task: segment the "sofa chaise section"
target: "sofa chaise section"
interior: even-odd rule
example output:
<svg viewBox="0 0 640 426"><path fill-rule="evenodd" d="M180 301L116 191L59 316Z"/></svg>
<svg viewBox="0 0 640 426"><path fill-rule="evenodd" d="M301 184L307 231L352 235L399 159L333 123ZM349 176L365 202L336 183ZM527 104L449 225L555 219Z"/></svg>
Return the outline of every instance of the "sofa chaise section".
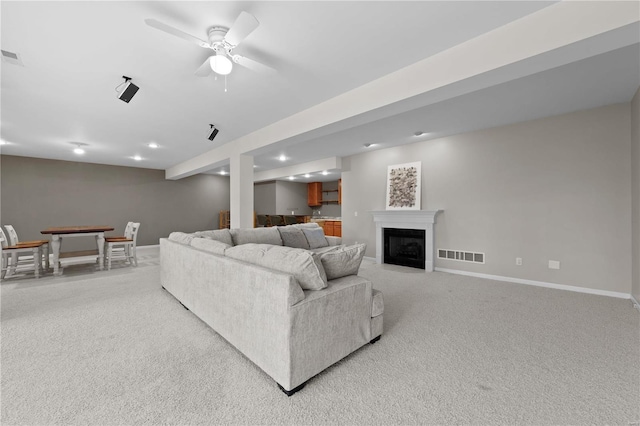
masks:
<svg viewBox="0 0 640 426"><path fill-rule="evenodd" d="M184 305L276 381L283 391L289 395L298 390L311 378L365 344L377 340L382 332L382 311L376 305L376 292L368 280L355 274L330 280L328 287L321 290L303 290L293 275L202 250L180 242L161 238L161 282L163 287Z"/></svg>

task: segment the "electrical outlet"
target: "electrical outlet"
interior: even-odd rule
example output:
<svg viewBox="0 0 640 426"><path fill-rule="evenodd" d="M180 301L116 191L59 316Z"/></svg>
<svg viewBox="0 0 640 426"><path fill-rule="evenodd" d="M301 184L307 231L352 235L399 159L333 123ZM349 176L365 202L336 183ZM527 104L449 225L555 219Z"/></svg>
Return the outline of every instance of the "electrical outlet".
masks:
<svg viewBox="0 0 640 426"><path fill-rule="evenodd" d="M522 258L518 257L516 259L516 264L517 266L521 266L522 264Z"/></svg>
<svg viewBox="0 0 640 426"><path fill-rule="evenodd" d="M548 268L551 269L559 270L560 268L560 261L549 260L548 264Z"/></svg>

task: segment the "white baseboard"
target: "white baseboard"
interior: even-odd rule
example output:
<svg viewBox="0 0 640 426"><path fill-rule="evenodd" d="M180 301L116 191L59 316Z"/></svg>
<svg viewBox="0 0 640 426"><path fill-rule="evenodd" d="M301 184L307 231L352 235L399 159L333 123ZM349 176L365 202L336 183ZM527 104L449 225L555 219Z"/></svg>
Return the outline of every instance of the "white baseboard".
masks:
<svg viewBox="0 0 640 426"><path fill-rule="evenodd" d="M576 292L612 297L624 299L630 299L632 294L595 289L573 286L551 283L517 278L494 275L444 268L436 267L435 271L443 272L476 277L500 281L529 285Z"/></svg>
<svg viewBox="0 0 640 426"><path fill-rule="evenodd" d="M375 263L376 262L376 258L374 257L370 257L364 256L363 259L369 261L371 261Z"/></svg>
<svg viewBox="0 0 640 426"><path fill-rule="evenodd" d="M635 298L632 293L630 296L630 298L634 305L634 309L635 307L639 312L640 310L640 304Z"/></svg>

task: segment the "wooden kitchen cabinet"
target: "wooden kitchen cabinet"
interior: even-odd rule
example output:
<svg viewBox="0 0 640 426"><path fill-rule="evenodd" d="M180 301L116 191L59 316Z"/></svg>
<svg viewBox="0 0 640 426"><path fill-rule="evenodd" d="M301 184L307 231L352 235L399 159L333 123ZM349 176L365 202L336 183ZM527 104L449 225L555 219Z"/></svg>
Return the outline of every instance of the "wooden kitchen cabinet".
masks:
<svg viewBox="0 0 640 426"><path fill-rule="evenodd" d="M324 234L327 236L335 236L334 233L334 221L325 221L324 226Z"/></svg>
<svg viewBox="0 0 640 426"><path fill-rule="evenodd" d="M342 188L341 179L339 179L338 182L338 204L341 205L342 197Z"/></svg>
<svg viewBox="0 0 640 426"><path fill-rule="evenodd" d="M342 228L341 221L337 221L335 222L334 223L334 236L338 237L342 237Z"/></svg>
<svg viewBox="0 0 640 426"><path fill-rule="evenodd" d="M308 206L312 207L322 206L322 182L309 182L308 185Z"/></svg>

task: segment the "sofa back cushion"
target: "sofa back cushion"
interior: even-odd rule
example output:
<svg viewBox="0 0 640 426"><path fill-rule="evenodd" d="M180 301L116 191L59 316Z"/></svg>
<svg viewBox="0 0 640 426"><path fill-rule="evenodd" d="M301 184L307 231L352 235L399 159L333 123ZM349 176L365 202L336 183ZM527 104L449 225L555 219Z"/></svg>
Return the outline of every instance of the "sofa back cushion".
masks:
<svg viewBox="0 0 640 426"><path fill-rule="evenodd" d="M337 249L329 251L320 255L321 261L326 273L328 281L329 280L350 275L357 275L358 271L366 250L366 244L362 243L349 246L340 247Z"/></svg>
<svg viewBox="0 0 640 426"><path fill-rule="evenodd" d="M197 237L192 239L190 245L195 248L197 248L214 254L221 255L225 255L225 250L233 246L214 239L204 238L199 238Z"/></svg>
<svg viewBox="0 0 640 426"><path fill-rule="evenodd" d="M320 256L316 254L303 249L278 246L267 244L249 244L237 245L225 250L225 256L232 258L290 274L294 276L303 290L320 290L327 287L327 277L321 262Z"/></svg>
<svg viewBox="0 0 640 426"><path fill-rule="evenodd" d="M171 232L168 238L169 240L188 245L190 244L194 237L194 235L181 232Z"/></svg>
<svg viewBox="0 0 640 426"><path fill-rule="evenodd" d="M309 248L313 249L328 246L329 244L325 237L323 229L319 227L314 228L301 228L309 244Z"/></svg>
<svg viewBox="0 0 640 426"><path fill-rule="evenodd" d="M229 245L233 247L233 242L231 234L229 229L220 229L218 230L214 230L198 231L194 233L194 236L219 241Z"/></svg>
<svg viewBox="0 0 640 426"><path fill-rule="evenodd" d="M261 228L239 228L230 230L234 245L239 245L252 243L257 244L268 244L282 246L283 244L279 233L277 227L265 227Z"/></svg>
<svg viewBox="0 0 640 426"><path fill-rule="evenodd" d="M277 227L283 242L283 245L287 247L307 249L311 248L302 230L298 228L291 226L286 226L282 227Z"/></svg>
<svg viewBox="0 0 640 426"><path fill-rule="evenodd" d="M298 229L307 228L319 228L319 225L315 222L310 222L306 223L301 223L290 225L291 227L300 228Z"/></svg>

